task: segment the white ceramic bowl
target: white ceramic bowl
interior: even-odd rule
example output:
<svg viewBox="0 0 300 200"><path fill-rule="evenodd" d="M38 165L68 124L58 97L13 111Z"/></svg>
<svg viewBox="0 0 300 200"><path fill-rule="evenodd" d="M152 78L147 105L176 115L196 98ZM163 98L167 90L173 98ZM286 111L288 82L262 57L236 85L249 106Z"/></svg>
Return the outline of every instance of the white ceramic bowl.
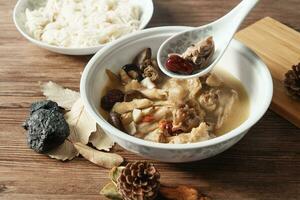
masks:
<svg viewBox="0 0 300 200"><path fill-rule="evenodd" d="M60 47L48 44L44 42L37 40L27 33L25 26L25 12L26 8L33 9L34 9L33 3L29 3L33 1L43 2L48 0L18 0L18 1L14 9L13 15L13 19L16 27L21 34L27 39L31 42L40 47L54 52L63 54L72 55L87 55L96 53L99 50L108 44L109 43L92 47L69 48L67 47ZM153 3L152 0L130 0L133 4L138 5L141 9L142 11L141 22L139 29L140 30L144 29L150 21L152 17L154 9Z"/></svg>
<svg viewBox="0 0 300 200"><path fill-rule="evenodd" d="M87 65L82 75L80 87L81 95L85 106L88 112L97 122L111 138L124 148L145 157L166 162L184 162L200 160L213 156L227 149L239 141L256 122L261 118L268 108L272 99L273 87L271 76L265 64L250 50L238 41L233 40L225 54L218 65L224 68L241 81L245 87L250 97L250 113L248 119L237 128L219 137L210 140L189 144L165 144L146 141L129 135L117 129L108 123L101 115L98 110L100 105L101 93L107 81L107 77L104 70L108 68L117 73L121 66L130 62L139 51L147 47L151 47L153 51L153 55L156 55L158 49L161 43L173 34L187 29L187 27L160 27L144 30L112 43L99 51L90 61Z"/></svg>

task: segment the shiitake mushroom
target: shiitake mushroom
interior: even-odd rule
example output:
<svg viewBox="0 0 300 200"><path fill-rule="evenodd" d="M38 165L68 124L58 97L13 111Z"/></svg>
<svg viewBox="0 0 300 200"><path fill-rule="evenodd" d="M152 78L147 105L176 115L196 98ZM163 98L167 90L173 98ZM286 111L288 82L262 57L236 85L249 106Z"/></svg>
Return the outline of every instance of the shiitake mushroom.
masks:
<svg viewBox="0 0 300 200"><path fill-rule="evenodd" d="M124 129L121 119L121 115L119 113L112 111L109 114L109 120L108 118L109 123L110 123L115 127L122 131L124 131Z"/></svg>
<svg viewBox="0 0 300 200"><path fill-rule="evenodd" d="M143 64L146 60L150 60L152 56L151 48L147 48L143 49L140 53L139 52L135 58L134 57L133 64L134 64L138 66Z"/></svg>
<svg viewBox="0 0 300 200"><path fill-rule="evenodd" d="M124 65L122 68L128 75L130 77L133 79L135 79L139 81L142 81L143 79L142 71L140 69L136 64L126 64L128 65Z"/></svg>
<svg viewBox="0 0 300 200"><path fill-rule="evenodd" d="M146 97L140 92L136 90L131 90L127 92L126 92L124 96L124 100L125 102L129 102L135 99L141 99Z"/></svg>
<svg viewBox="0 0 300 200"><path fill-rule="evenodd" d="M106 95L101 98L101 106L104 110L109 111L111 110L115 103L119 102L123 102L124 98L124 94L121 90L117 89L111 89L113 90L109 90Z"/></svg>

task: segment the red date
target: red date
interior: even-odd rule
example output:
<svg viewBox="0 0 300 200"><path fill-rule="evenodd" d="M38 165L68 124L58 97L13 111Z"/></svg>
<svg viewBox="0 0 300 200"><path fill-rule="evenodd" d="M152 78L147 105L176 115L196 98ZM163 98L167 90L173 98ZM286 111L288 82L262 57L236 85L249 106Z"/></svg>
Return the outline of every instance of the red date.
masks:
<svg viewBox="0 0 300 200"><path fill-rule="evenodd" d="M185 74L192 74L194 66L190 61L186 60L181 57L177 55L172 55L167 59L166 64L166 68L171 71L176 73Z"/></svg>

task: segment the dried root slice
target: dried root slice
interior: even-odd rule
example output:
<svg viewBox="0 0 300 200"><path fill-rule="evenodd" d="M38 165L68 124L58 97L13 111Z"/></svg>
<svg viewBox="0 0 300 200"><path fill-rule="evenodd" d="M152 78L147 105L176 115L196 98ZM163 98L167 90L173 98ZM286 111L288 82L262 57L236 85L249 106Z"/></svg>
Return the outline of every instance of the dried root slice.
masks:
<svg viewBox="0 0 300 200"><path fill-rule="evenodd" d="M81 155L88 160L93 163L97 165L105 168L109 168L109 169L120 165L124 160L120 155L113 153L109 153L101 152L90 147L81 143L74 143L74 146Z"/></svg>
<svg viewBox="0 0 300 200"><path fill-rule="evenodd" d="M174 187L161 186L160 191L160 196L163 198L171 200L210 200L210 198L209 198L204 195L200 193L194 188L189 186L181 185L180 186Z"/></svg>

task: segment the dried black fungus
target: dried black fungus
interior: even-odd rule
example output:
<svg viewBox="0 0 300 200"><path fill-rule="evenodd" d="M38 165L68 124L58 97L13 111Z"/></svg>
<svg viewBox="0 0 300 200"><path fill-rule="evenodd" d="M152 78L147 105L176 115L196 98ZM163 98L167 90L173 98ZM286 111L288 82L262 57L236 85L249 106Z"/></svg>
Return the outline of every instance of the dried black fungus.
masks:
<svg viewBox="0 0 300 200"><path fill-rule="evenodd" d="M60 108L57 103L49 100L44 100L46 101L41 101L32 103L30 110L30 114L31 114L40 109L52 110L51 109L58 111L60 110Z"/></svg>
<svg viewBox="0 0 300 200"><path fill-rule="evenodd" d="M109 121L108 119L109 123L110 123L115 127L122 131L124 131L124 129L121 119L121 115L119 113L111 111L109 117Z"/></svg>
<svg viewBox="0 0 300 200"><path fill-rule="evenodd" d="M136 90L131 90L127 92L126 92L124 97L124 101L127 102L129 102L135 99L141 99L146 97L140 92Z"/></svg>
<svg viewBox="0 0 300 200"><path fill-rule="evenodd" d="M43 101L37 102L32 104L30 111L30 115L23 125L24 129L28 131L27 136L27 140L29 147L39 153L45 153L49 151L62 144L69 135L70 133L69 127L67 123L64 118L64 116L56 102L50 101Z"/></svg>
<svg viewBox="0 0 300 200"><path fill-rule="evenodd" d="M126 64L128 65L124 65L122 68L128 75L130 77L133 79L135 79L139 81L142 81L143 79L142 73L139 67L135 64Z"/></svg>
<svg viewBox="0 0 300 200"><path fill-rule="evenodd" d="M113 107L115 103L119 102L123 102L124 98L124 93L121 91L117 89L113 89L113 90L108 91L106 95L102 97L101 102L101 106L104 110L109 111L110 111L112 107Z"/></svg>

